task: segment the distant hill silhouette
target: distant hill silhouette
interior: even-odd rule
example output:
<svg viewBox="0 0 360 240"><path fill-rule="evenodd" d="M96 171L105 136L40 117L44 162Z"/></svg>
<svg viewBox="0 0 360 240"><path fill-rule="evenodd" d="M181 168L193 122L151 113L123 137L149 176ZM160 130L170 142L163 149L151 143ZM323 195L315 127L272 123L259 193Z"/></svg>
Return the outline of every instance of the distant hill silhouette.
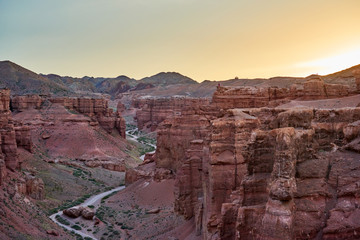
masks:
<svg viewBox="0 0 360 240"><path fill-rule="evenodd" d="M163 72L138 80L122 75L114 78L92 77L86 76L81 78L77 78L68 76L61 76L54 74L42 75L44 74L37 74L10 61L0 61L0 87L12 89L12 94L53 94L58 95L95 94L99 93L108 94L114 97L126 92L134 94L161 96L169 96L178 95L198 97L211 97L216 88L219 83L224 86L265 86L288 87L294 84L302 84L308 78L294 77L275 77L267 79L262 78L252 79L242 79L236 78L223 81L211 81L207 80L199 83L188 77L176 72ZM353 74L353 70L360 70L360 65L359 65L331 74L321 77L328 83L339 83L354 86L355 82Z"/></svg>

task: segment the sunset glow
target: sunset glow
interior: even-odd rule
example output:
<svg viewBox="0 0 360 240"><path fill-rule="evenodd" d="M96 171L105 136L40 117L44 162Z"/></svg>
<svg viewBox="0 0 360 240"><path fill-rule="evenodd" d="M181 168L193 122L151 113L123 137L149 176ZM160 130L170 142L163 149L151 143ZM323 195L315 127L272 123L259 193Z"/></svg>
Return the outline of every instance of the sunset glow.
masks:
<svg viewBox="0 0 360 240"><path fill-rule="evenodd" d="M58 1L39 0L29 1L8 1L0 0L0 46L1 60L11 60L40 73L53 73L81 77L85 75L111 77L125 75L138 79L164 71L177 71L198 81L208 80L224 80L236 77L247 78L283 76L304 76L314 73L328 73L359 64L360 36L358 29L360 22L360 0L346 0L286 1L282 0L266 1L231 0L227 1L209 0L155 0L151 1L139 0L114 0L100 1L96 0Z"/></svg>
<svg viewBox="0 0 360 240"><path fill-rule="evenodd" d="M354 50L338 55L332 56L325 58L315 60L301 63L297 64L296 67L303 68L308 68L312 70L309 74L313 73L317 73L321 75L329 74L349 68L360 63L360 49L354 49Z"/></svg>

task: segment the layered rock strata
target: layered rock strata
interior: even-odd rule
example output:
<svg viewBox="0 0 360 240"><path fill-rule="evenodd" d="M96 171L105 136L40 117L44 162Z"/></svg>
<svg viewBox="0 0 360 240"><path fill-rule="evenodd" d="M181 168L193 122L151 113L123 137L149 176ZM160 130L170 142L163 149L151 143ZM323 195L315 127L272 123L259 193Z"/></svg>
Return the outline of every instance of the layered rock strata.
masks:
<svg viewBox="0 0 360 240"><path fill-rule="evenodd" d="M234 88L218 86L212 98L212 104L220 109L243 108L275 107L281 104L295 99L312 100L344 97L355 93L356 89L350 89L348 85L334 84L326 84L319 75L312 75L307 78L307 80L301 87L293 86L289 88L267 87L240 87Z"/></svg>
<svg viewBox="0 0 360 240"><path fill-rule="evenodd" d="M138 128L141 130L145 128L154 131L160 123L169 117L176 116L180 116L183 110L189 108L198 106L209 105L209 99L196 98L180 97L173 97L171 98L142 98L133 100L133 106L139 109L136 113L136 117Z"/></svg>
<svg viewBox="0 0 360 240"><path fill-rule="evenodd" d="M105 129L109 133L116 129L123 138L127 137L125 134L126 124L124 119L119 112L113 112L113 110L108 107L108 101L105 99L83 98L53 98L49 100L53 103L57 103L62 105L71 111L76 111L89 117L94 118L94 120L98 122L101 127Z"/></svg>
<svg viewBox="0 0 360 240"><path fill-rule="evenodd" d="M24 96L15 96L11 98L11 107L12 111L19 111L19 112L30 109L40 109L43 102L44 101L43 98L38 95L26 95Z"/></svg>
<svg viewBox="0 0 360 240"><path fill-rule="evenodd" d="M360 227L358 220L358 193L357 188L359 165L359 155L353 150L359 143L359 130L360 108L353 108L326 110L318 109L303 109L293 110L266 108L245 110L235 109L216 113L211 106L206 109L194 110L193 114L178 116L164 121L159 129L156 162L157 166L176 172L175 210L187 218L195 218L197 233L202 235L204 239L307 239L312 238L333 239L356 238ZM347 148L353 151L340 150Z"/></svg>
<svg viewBox="0 0 360 240"><path fill-rule="evenodd" d="M350 92L350 90L349 86L338 84L326 84L320 76L316 75L311 75L308 79L304 84L304 88L303 99L313 100L314 99L322 99L339 97L348 96Z"/></svg>
<svg viewBox="0 0 360 240"><path fill-rule="evenodd" d="M9 169L13 171L20 166L18 160L17 148L15 128L14 123L11 117L10 106L9 108L10 100L10 90L5 89L0 91L0 121L1 149L1 153L3 156L5 165Z"/></svg>
<svg viewBox="0 0 360 240"><path fill-rule="evenodd" d="M19 161L18 154L18 147L21 147L31 152L32 150L32 143L29 126L24 126L20 123L13 120L11 116L10 105L10 90L4 89L0 91L0 147L0 185L3 183L7 174L7 169L13 171L21 167L22 162Z"/></svg>

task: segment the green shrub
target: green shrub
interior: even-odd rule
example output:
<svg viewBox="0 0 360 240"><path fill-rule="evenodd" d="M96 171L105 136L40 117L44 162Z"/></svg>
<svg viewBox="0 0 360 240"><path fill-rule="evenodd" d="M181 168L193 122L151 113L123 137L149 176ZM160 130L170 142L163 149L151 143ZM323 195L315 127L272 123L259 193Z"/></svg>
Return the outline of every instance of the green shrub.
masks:
<svg viewBox="0 0 360 240"><path fill-rule="evenodd" d="M82 228L78 225L74 225L70 227L74 229L77 230L81 230Z"/></svg>

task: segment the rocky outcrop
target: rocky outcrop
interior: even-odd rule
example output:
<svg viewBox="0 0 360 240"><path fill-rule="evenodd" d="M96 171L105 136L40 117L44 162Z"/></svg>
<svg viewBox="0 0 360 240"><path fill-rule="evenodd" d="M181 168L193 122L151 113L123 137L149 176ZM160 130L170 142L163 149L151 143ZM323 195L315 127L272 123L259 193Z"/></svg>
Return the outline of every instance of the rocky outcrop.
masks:
<svg viewBox="0 0 360 240"><path fill-rule="evenodd" d="M166 120L161 124L157 131L157 146L159 146L156 151L156 166L170 169L173 171L177 171L186 158L186 151L189 146L191 141L197 139L207 139L211 119L215 119L220 112L216 109L208 106L194 106L183 109L182 114Z"/></svg>
<svg viewBox="0 0 360 240"><path fill-rule="evenodd" d="M360 108L328 109L289 109L257 108L231 109L219 112L220 105L222 109L232 106L214 104L209 107L182 110L182 115L167 119L159 127L155 162L157 167L166 168L176 173L175 202L175 211L189 219L195 217L196 232L205 239L342 239L356 239L360 226L356 219L358 215L358 195L357 186L359 169L357 147L360 151L359 124ZM143 176L134 174L136 180ZM149 179L152 174L145 174ZM146 168L150 163L140 167Z"/></svg>
<svg viewBox="0 0 360 240"><path fill-rule="evenodd" d="M212 98L212 105L213 105L220 109L245 108L275 107L295 99L310 100L333 98L338 98L351 95L354 91L348 85L334 84L326 84L319 75L310 75L301 87L294 85L289 88L267 87L228 87L218 86Z"/></svg>
<svg viewBox="0 0 360 240"><path fill-rule="evenodd" d="M39 200L43 200L45 197L45 188L43 180L41 178L37 178L33 177L26 180L26 195L27 195L34 199Z"/></svg>
<svg viewBox="0 0 360 240"><path fill-rule="evenodd" d="M168 169L156 167L154 162L152 162L147 164L141 165L135 168L130 168L126 169L125 182L126 186L127 185L131 184L139 180L146 179L152 179L155 181L160 181L164 179L173 179L174 177L173 171L172 171Z"/></svg>
<svg viewBox="0 0 360 240"><path fill-rule="evenodd" d="M16 96L11 98L11 107L12 111L19 111L19 112L30 109L40 109L43 102L43 98L38 95L27 95L23 96Z"/></svg>
<svg viewBox="0 0 360 240"><path fill-rule="evenodd" d="M16 184L16 191L21 194L29 196L33 199L38 200L43 200L45 197L45 188L43 180L30 174L26 173L25 173L24 177L18 177Z"/></svg>
<svg viewBox="0 0 360 240"><path fill-rule="evenodd" d="M19 167L17 151L16 136L15 134L14 123L11 117L10 106L9 108L10 100L10 91L6 89L0 91L0 128L1 142L0 140L1 146L1 152L4 156L5 165L9 169L13 171Z"/></svg>
<svg viewBox="0 0 360 240"><path fill-rule="evenodd" d="M16 141L18 147L21 147L27 150L32 153L33 151L33 145L31 137L31 130L29 126L22 125L21 123L16 123L14 129L15 129Z"/></svg>
<svg viewBox="0 0 360 240"><path fill-rule="evenodd" d="M174 116L178 116L182 115L182 110L189 108L194 108L198 106L203 106L209 104L209 100L200 98L176 97L170 98L142 98L133 100L133 105L135 108L139 108L136 113L136 118L138 127L140 130L145 129L149 129L150 131L154 131L160 123L164 121L167 118Z"/></svg>
<svg viewBox="0 0 360 240"><path fill-rule="evenodd" d="M63 214L67 216L72 218L76 218L80 216L83 209L83 207L73 207L75 208L71 208L63 210Z"/></svg>
<svg viewBox="0 0 360 240"><path fill-rule="evenodd" d="M295 88L289 88L265 87L261 88L255 87L240 87L234 88L218 86L216 91L213 96L212 101L212 105L213 105L220 109L245 108L256 108L268 106L271 104L275 106L288 100L301 96L301 92ZM280 99L283 102L279 102Z"/></svg>
<svg viewBox="0 0 360 240"><path fill-rule="evenodd" d="M91 209L87 207L85 207L81 212L81 216L85 219L89 220L93 220L93 219L95 215L95 214L94 210Z"/></svg>
<svg viewBox="0 0 360 240"><path fill-rule="evenodd" d="M0 91L0 148L0 185L4 182L7 170L6 169L13 171L21 167L22 162L19 161L18 154L18 147L22 147L27 150L31 152L32 150L32 143L31 139L30 130L27 126L24 126L20 123L13 120L11 115L10 108L10 90L4 89Z"/></svg>
<svg viewBox="0 0 360 240"><path fill-rule="evenodd" d="M308 77L308 79L304 84L304 95L302 98L307 100L320 99L332 98L339 97L348 96L350 92L350 90L349 86L338 84L326 84L319 75L312 75Z"/></svg>
<svg viewBox="0 0 360 240"><path fill-rule="evenodd" d="M82 206L78 207L75 207L63 210L63 214L69 217L73 218L77 218L81 216L85 219L89 220L93 220L93 219L95 215L95 211L87 207L83 207Z"/></svg>
<svg viewBox="0 0 360 240"><path fill-rule="evenodd" d="M114 130L118 131L120 135L124 138L126 137L125 132L125 121L119 112L114 113L113 110L108 107L108 102L106 99L84 98L53 98L49 100L53 103L57 103L62 105L71 111L76 111L89 117L93 118L94 121L98 122L101 127L109 133L110 133Z"/></svg>

